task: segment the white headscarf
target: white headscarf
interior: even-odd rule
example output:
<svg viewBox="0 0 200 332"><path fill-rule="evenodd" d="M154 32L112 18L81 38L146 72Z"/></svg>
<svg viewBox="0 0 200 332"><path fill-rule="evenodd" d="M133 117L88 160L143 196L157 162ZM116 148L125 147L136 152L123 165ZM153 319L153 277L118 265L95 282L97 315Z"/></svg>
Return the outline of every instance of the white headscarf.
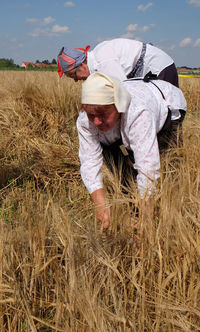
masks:
<svg viewBox="0 0 200 332"><path fill-rule="evenodd" d="M115 104L116 108L119 113L124 113L127 109L131 101L131 97L129 93L126 89L117 79L98 72L96 72L88 76L88 77L82 85L82 104L97 105L106 105Z"/></svg>

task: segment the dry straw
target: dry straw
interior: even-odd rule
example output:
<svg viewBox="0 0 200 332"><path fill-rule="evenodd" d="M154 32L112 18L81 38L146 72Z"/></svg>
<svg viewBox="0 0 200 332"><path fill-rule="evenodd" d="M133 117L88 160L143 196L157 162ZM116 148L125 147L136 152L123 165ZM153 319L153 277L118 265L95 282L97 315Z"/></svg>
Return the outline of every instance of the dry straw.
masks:
<svg viewBox="0 0 200 332"><path fill-rule="evenodd" d="M200 175L199 170L200 150L200 80L196 79L183 78L180 83L188 104L188 111L184 126L184 148L168 153L162 160L162 175L157 196L154 201L154 215L147 220L140 217L138 233L134 235L127 229L125 219L133 213L137 202L134 182L127 198L120 190L118 180L104 168L104 176L109 203L112 207L112 225L107 233L102 232L100 225L96 222L90 198L80 178L78 152L78 142L75 123L80 106L80 84L66 78L60 80L56 73L22 72L0 72L0 161L0 294L0 331L19 332L28 331L97 331L102 332L109 331L142 332L199 331L200 323L200 210Z"/></svg>

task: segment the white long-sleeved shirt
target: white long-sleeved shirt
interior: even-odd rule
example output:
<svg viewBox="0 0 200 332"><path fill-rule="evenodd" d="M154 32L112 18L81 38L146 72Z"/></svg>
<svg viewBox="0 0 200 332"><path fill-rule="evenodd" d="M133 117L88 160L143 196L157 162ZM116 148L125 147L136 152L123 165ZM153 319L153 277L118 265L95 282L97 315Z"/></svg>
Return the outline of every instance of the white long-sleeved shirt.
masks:
<svg viewBox="0 0 200 332"><path fill-rule="evenodd" d="M153 82L161 89L166 99L164 100L159 90L151 83L146 83L142 81L125 81L122 83L130 93L132 98L129 106L126 112L121 114L120 120L116 123L114 127L105 133L101 132L93 123L89 121L86 112L81 109L77 121L77 127L79 138L79 156L81 164L81 175L84 183L90 194L98 189L103 188L102 175L101 169L103 160L101 142L105 144L111 144L120 138L120 133L122 138L123 143L126 148L133 151L135 162L133 166L138 172L137 179L137 184L142 198L146 192L150 193L155 182L160 176L160 157L157 137L157 133L162 129L168 114L168 106L172 113L172 120L178 119L180 115L179 109L186 110L186 101L180 89L165 81L158 80Z"/></svg>
<svg viewBox="0 0 200 332"><path fill-rule="evenodd" d="M90 73L94 73L95 71L103 73L117 78L121 81L125 80L127 76L132 70L135 66L141 54L143 43L140 41L128 39L120 38L102 42L97 45L92 51L88 52L87 58L87 62L89 69ZM165 68L170 65L174 62L172 58L160 49L149 44L147 44L146 53L144 57L143 77L150 71L154 74L158 74Z"/></svg>

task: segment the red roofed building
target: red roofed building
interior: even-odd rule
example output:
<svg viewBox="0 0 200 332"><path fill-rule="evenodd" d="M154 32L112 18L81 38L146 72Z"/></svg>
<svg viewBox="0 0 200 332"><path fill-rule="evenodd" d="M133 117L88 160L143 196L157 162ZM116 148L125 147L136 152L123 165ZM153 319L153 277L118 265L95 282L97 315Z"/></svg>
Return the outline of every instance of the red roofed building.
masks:
<svg viewBox="0 0 200 332"><path fill-rule="evenodd" d="M180 71L188 71L188 68L186 67L177 67L177 70Z"/></svg>
<svg viewBox="0 0 200 332"><path fill-rule="evenodd" d="M49 68L56 67L57 69L57 65L51 64L41 63L43 62L39 63L27 62L21 62L23 63L19 66L26 69L31 66L31 67L40 69L41 67L41 69L43 68L47 68L51 67Z"/></svg>
<svg viewBox="0 0 200 332"><path fill-rule="evenodd" d="M42 68L52 66L50 64L41 63L34 65L39 68Z"/></svg>
<svg viewBox="0 0 200 332"><path fill-rule="evenodd" d="M35 67L36 65L32 62L22 62L22 65L21 63L20 67L25 68L27 68L30 64L30 66Z"/></svg>

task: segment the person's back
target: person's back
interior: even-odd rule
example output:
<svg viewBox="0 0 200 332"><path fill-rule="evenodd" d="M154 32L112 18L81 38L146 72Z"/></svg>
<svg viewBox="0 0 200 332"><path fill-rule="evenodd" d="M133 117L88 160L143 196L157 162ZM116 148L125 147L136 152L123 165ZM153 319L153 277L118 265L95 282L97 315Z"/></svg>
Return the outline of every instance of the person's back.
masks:
<svg viewBox="0 0 200 332"><path fill-rule="evenodd" d="M96 71L118 78L122 81L128 77L132 77L145 76L150 70L154 74L158 75L163 69L173 64L173 59L162 50L150 44L144 44L143 42L130 39L119 38L110 40L99 43L92 51L88 52L88 66L91 74ZM137 66L139 67L132 76L128 76L131 72Z"/></svg>
<svg viewBox="0 0 200 332"><path fill-rule="evenodd" d="M118 75L118 70L116 74L115 68L113 68L114 62L116 65L120 65L123 70L123 75L119 74L120 77L115 77L121 80L126 79L129 73L136 64L141 54L143 45L141 41L125 39L121 38L100 42L92 51L88 52L88 64L90 70L90 55L94 56L96 63L96 67L91 68L91 73L93 73L97 68L99 72L103 72L108 75L114 76Z"/></svg>
<svg viewBox="0 0 200 332"><path fill-rule="evenodd" d="M122 38L116 38L116 39L105 41L100 43L91 51L85 53L85 64L83 61L71 75L72 71L68 70L67 75L75 79L75 81L87 78L89 74L96 72L100 72L114 77L122 81L127 78L142 77L150 71L158 76L158 78L169 82L178 87L178 74L172 58L160 49L149 44L144 43L140 41ZM65 57L68 58L72 50L66 48ZM79 52L75 48L73 52ZM67 60L70 64L71 58ZM59 54L60 59L63 54Z"/></svg>

